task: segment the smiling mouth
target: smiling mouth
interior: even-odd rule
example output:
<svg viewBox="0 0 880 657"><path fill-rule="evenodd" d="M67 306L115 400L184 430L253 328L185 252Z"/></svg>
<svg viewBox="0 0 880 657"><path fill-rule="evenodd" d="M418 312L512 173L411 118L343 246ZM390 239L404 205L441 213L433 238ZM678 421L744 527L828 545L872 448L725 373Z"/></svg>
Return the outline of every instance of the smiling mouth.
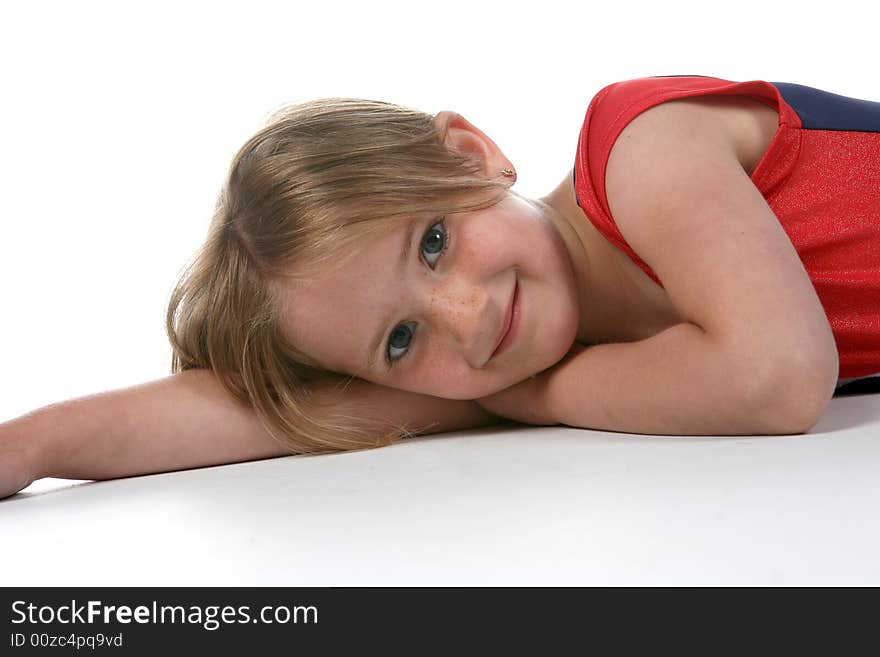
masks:
<svg viewBox="0 0 880 657"><path fill-rule="evenodd" d="M518 325L519 313L519 286L517 278L515 285L507 311L505 318L505 322L502 334L490 359L505 351L512 342L515 335L515 329Z"/></svg>

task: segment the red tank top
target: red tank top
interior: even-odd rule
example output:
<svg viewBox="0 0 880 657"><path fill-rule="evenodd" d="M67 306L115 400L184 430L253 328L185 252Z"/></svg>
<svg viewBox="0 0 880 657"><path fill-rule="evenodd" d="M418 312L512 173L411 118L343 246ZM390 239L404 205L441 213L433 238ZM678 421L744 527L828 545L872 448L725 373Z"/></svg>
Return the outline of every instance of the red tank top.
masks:
<svg viewBox="0 0 880 657"><path fill-rule="evenodd" d="M662 288L662 282L625 241L611 215L605 193L605 168L614 142L626 125L640 113L666 100L715 94L750 96L779 111L779 129L750 178L769 204L798 253L824 307L838 347L841 378L864 376L880 372L880 104L856 100L797 85L759 81L735 82L700 75L645 78L615 83L601 89L590 102L579 138L574 168L574 186L578 204L602 235L625 253Z"/></svg>

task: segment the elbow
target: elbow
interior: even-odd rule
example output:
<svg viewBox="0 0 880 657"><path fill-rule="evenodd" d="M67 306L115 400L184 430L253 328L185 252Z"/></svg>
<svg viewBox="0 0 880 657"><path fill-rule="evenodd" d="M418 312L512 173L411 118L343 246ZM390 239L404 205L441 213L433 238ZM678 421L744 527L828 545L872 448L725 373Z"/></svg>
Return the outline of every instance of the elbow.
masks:
<svg viewBox="0 0 880 657"><path fill-rule="evenodd" d="M833 357L804 359L801 364L789 367L781 368L756 391L752 386L753 402L767 434L806 434L820 421L832 399L838 378L838 358L835 350Z"/></svg>
<svg viewBox="0 0 880 657"><path fill-rule="evenodd" d="M787 413L784 411L777 411L770 419L766 420L762 433L768 435L795 435L808 434L813 427L818 423L823 413L807 413L803 409L799 409L796 413Z"/></svg>

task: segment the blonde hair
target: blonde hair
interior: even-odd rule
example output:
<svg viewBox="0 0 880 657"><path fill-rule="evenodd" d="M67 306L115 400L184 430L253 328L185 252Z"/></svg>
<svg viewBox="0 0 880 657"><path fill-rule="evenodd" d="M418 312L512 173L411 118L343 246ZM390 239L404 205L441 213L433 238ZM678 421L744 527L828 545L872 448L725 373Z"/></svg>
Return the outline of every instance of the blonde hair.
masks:
<svg viewBox="0 0 880 657"><path fill-rule="evenodd" d="M410 434L408 428L373 422L335 410L314 394L327 384L344 380L340 375L325 370L294 344L284 326L280 283L293 278L305 278L353 254L359 241L387 229L392 222L404 222L428 213L438 216L482 209L497 202L507 183L482 175L480 163L446 146L431 114L385 102L346 98L329 98L282 107L236 152L218 198L205 241L183 272L171 295L166 316L166 331L172 346L172 374L195 368L210 368L233 396L252 405L268 434L293 453L319 453L376 447L392 443Z"/></svg>

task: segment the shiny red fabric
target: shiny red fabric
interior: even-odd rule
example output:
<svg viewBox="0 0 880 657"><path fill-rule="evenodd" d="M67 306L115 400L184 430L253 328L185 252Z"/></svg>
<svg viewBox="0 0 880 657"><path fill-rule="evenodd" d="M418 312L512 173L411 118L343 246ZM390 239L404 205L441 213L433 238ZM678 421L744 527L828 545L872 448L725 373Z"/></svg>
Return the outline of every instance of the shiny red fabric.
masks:
<svg viewBox="0 0 880 657"><path fill-rule="evenodd" d="M591 100L580 134L574 168L576 198L587 217L604 237L629 255L661 288L663 283L626 242L612 218L605 194L605 169L612 146L622 130L638 114L662 102L673 99L714 94L745 95L764 102L779 112L779 128L751 178L777 217L801 259L829 319L838 348L841 378L857 377L880 372L880 133L837 130L804 129L798 116L772 83L761 81L735 82L709 77L641 78L607 85Z"/></svg>

